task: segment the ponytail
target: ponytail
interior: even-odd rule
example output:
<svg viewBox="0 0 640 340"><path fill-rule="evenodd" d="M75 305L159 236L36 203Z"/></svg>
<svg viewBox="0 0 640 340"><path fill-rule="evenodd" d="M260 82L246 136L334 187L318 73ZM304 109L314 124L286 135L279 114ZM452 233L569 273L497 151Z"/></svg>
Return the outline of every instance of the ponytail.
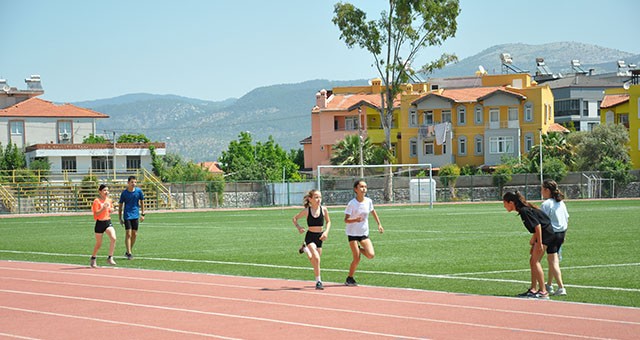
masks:
<svg viewBox="0 0 640 340"><path fill-rule="evenodd" d="M508 192L503 195L503 201L508 202L513 202L517 211L520 211L521 208L526 206L534 209L538 208L534 205L526 201L525 197L518 191L517 190L514 192Z"/></svg>
<svg viewBox="0 0 640 340"><path fill-rule="evenodd" d="M559 202L563 200L564 198L564 194L559 190L558 185L554 180L553 180L548 179L543 182L543 187L549 190L550 190L551 196L555 201Z"/></svg>
<svg viewBox="0 0 640 340"><path fill-rule="evenodd" d="M303 204L305 208L310 207L310 199L313 197L315 193L319 192L319 190L315 189L311 189L313 190L308 191L303 198Z"/></svg>

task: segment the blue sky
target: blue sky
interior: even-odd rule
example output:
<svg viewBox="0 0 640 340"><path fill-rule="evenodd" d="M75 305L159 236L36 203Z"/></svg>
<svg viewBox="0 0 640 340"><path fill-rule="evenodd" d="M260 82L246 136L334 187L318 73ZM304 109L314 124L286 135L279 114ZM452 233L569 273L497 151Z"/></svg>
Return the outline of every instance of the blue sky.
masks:
<svg viewBox="0 0 640 340"><path fill-rule="evenodd" d="M374 78L377 73L371 66L371 56L360 49L348 49L339 38L339 32L332 22L334 1L278 0L273 1L255 0L234 1L222 0L114 0L108 1L68 0L32 0L28 1L0 0L0 20L3 32L0 42L0 78L21 89L27 88L23 80L33 74L40 74L45 92L42 98L58 102L69 102L108 98L130 93L173 94L207 100L219 100L242 96L256 87L318 79L343 80ZM636 54L640 52L638 41L639 23L635 17L640 9L638 0L537 0L462 0L456 37L447 41L442 47L432 47L423 51L415 64L423 64L445 52L457 54L461 60L494 45L508 43L541 44L560 41L572 41L598 45ZM366 11L371 19L377 19L387 2L383 0L348 1Z"/></svg>

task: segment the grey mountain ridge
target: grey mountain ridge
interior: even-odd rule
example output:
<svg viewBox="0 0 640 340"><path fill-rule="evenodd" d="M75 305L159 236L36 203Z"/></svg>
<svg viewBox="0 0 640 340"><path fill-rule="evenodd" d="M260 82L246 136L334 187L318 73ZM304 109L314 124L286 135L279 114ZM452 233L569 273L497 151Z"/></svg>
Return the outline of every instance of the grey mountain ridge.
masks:
<svg viewBox="0 0 640 340"><path fill-rule="evenodd" d="M344 81L312 80L294 84L282 84L256 88L239 98L232 98L221 101L209 101L173 95L129 94L113 98L79 102L73 104L107 114L110 118L97 121L98 132L111 136L113 130L119 135L124 133L137 134L142 133L154 141L167 142L167 152L180 154L184 158L198 162L217 160L232 140L236 140L241 131L250 131L254 141L265 142L270 135L286 151L303 148L298 142L311 135L311 121L310 110L315 104L315 93L322 89L329 89L340 86L366 85L369 79ZM617 72L617 60L625 60L627 64L640 64L640 55L587 44L572 42L558 42L540 45L508 44L493 46L434 73L431 77L473 76L481 64L490 74L501 74L500 53L510 53L513 58L513 64L535 73L535 57L543 57L553 73L571 74L571 59L579 59L584 69L594 69L595 74ZM371 68L371 78L377 77L377 72Z"/></svg>

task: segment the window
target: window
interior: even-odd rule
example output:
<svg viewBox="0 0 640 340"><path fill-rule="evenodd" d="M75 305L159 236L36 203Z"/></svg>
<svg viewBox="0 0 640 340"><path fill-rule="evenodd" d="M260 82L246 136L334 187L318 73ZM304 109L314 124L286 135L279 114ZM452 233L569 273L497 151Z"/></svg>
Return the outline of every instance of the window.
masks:
<svg viewBox="0 0 640 340"><path fill-rule="evenodd" d="M72 122L70 121L58 121L58 143L61 143L66 144L71 143L72 137Z"/></svg>
<svg viewBox="0 0 640 340"><path fill-rule="evenodd" d="M460 136L458 139L458 154L462 156L465 156L467 153L467 137L465 136Z"/></svg>
<svg viewBox="0 0 640 340"><path fill-rule="evenodd" d="M10 131L11 135L23 135L24 133L24 122L22 121L10 121Z"/></svg>
<svg viewBox="0 0 640 340"><path fill-rule="evenodd" d="M434 153L434 143L432 142L425 142L424 145L424 154L427 155L433 155Z"/></svg>
<svg viewBox="0 0 640 340"><path fill-rule="evenodd" d="M415 127L418 125L417 118L417 112L414 110L416 109L411 109L410 113L409 114L409 126L411 127Z"/></svg>
<svg viewBox="0 0 640 340"><path fill-rule="evenodd" d="M127 156L126 161L126 166L127 170L136 170L141 168L141 160L140 156Z"/></svg>
<svg viewBox="0 0 640 340"><path fill-rule="evenodd" d="M554 103L554 110L556 116L564 116L579 115L580 111L580 99L567 99L565 100L556 100ZM545 108L546 110L546 105Z"/></svg>
<svg viewBox="0 0 640 340"><path fill-rule="evenodd" d="M433 112L431 111L425 111L423 115L423 124L425 125L429 125L433 124Z"/></svg>
<svg viewBox="0 0 640 340"><path fill-rule="evenodd" d="M490 153L493 154L512 153L514 149L514 142L513 137L509 136L502 136L500 137L491 137L489 143L490 141Z"/></svg>
<svg viewBox="0 0 640 340"><path fill-rule="evenodd" d="M490 110L490 122L493 123L499 123L500 119L499 109L493 108L491 109Z"/></svg>
<svg viewBox="0 0 640 340"><path fill-rule="evenodd" d="M462 106L458 106L457 111L457 121L458 125L466 125L466 109L465 107L461 105Z"/></svg>
<svg viewBox="0 0 640 340"><path fill-rule="evenodd" d="M447 122L451 123L452 122L451 111L449 110L443 110L441 114L442 116L442 123Z"/></svg>
<svg viewBox="0 0 640 340"><path fill-rule="evenodd" d="M412 157L416 157L417 155L417 142L415 139L411 139L410 141L409 150L409 156Z"/></svg>
<svg viewBox="0 0 640 340"><path fill-rule="evenodd" d="M479 135L474 137L474 154L477 155L482 155L483 153L483 137Z"/></svg>
<svg viewBox="0 0 640 340"><path fill-rule="evenodd" d="M589 116L589 102L587 101L583 101L582 104L582 115L586 117Z"/></svg>
<svg viewBox="0 0 640 340"><path fill-rule="evenodd" d="M508 119L510 122L517 121L520 119L518 118L519 112L517 107L509 107L508 110Z"/></svg>
<svg viewBox="0 0 640 340"><path fill-rule="evenodd" d="M476 105L474 109L474 121L476 125L480 125L483 124L483 107L480 105Z"/></svg>
<svg viewBox="0 0 640 340"><path fill-rule="evenodd" d="M618 124L620 124L624 126L628 129L629 129L629 115L625 113L626 114L622 114L618 115Z"/></svg>
<svg viewBox="0 0 640 340"><path fill-rule="evenodd" d="M525 152L529 152L532 148L534 144L534 138L532 133L526 133L524 139L524 144Z"/></svg>
<svg viewBox="0 0 640 340"><path fill-rule="evenodd" d="M533 121L533 104L531 103L527 103L525 104L524 113L524 119L526 122L530 122Z"/></svg>
<svg viewBox="0 0 640 340"><path fill-rule="evenodd" d="M77 168L76 157L61 157L61 168L63 171L72 172L76 172Z"/></svg>
<svg viewBox="0 0 640 340"><path fill-rule="evenodd" d="M350 117L346 117L345 120L345 130L357 130L358 128L358 117L356 116L352 116Z"/></svg>
<svg viewBox="0 0 640 340"><path fill-rule="evenodd" d="M101 156L94 156L91 158L92 170L95 172L107 172L107 170L112 169L113 160L111 157Z"/></svg>

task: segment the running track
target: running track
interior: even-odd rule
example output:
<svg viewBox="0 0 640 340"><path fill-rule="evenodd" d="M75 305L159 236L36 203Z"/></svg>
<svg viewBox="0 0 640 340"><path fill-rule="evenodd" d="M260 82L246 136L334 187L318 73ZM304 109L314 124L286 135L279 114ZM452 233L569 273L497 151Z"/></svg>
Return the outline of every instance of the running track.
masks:
<svg viewBox="0 0 640 340"><path fill-rule="evenodd" d="M428 291L361 286L355 287L325 283L325 291L316 291L312 282L102 267L97 269L87 267L58 264L0 261L0 339L191 339L206 338L229 339L520 339L638 339L640 335L640 309L586 304L458 294Z"/></svg>

